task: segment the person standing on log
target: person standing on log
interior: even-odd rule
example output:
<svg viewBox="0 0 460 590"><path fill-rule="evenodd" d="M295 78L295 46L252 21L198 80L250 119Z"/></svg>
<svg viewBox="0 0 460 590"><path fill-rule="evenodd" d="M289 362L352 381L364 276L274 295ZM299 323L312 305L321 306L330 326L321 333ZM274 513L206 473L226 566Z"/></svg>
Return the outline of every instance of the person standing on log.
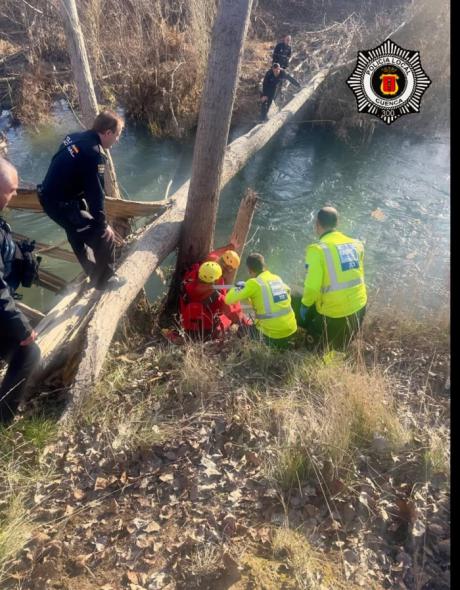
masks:
<svg viewBox="0 0 460 590"><path fill-rule="evenodd" d="M60 148L53 157L44 181L37 188L40 202L48 216L65 230L70 244L77 258L90 280L90 286L100 290L115 288L121 284L121 279L114 272L116 238L112 227L107 223L104 204L104 175L107 158L105 152L118 141L124 126L124 120L113 111L103 111L96 118L91 129L66 136Z"/></svg>
<svg viewBox="0 0 460 590"><path fill-rule="evenodd" d="M286 73L284 69L282 69L279 63L274 63L270 69L266 73L263 82L263 87L261 97L261 109L260 118L263 123L268 120L267 114L280 86L284 80L287 80L300 89L301 87L299 83L293 77Z"/></svg>
<svg viewBox="0 0 460 590"><path fill-rule="evenodd" d="M363 266L364 248L362 242L347 236L337 230L338 214L335 208L327 206L318 211L315 228L319 241L307 247L305 267L307 271L299 313L301 320L300 325L306 329L309 337L313 339L314 346L343 351L361 326L366 309L367 297Z"/></svg>
<svg viewBox="0 0 460 590"><path fill-rule="evenodd" d="M272 59L273 64L276 63L280 64L281 68L286 69L289 65L292 50L291 47L291 35L285 35L279 43L275 47Z"/></svg>
<svg viewBox="0 0 460 590"><path fill-rule="evenodd" d="M14 291L18 283L15 271L15 256L17 247L11 236L10 226L0 217L0 358L8 362L8 367L5 375L0 385L0 424L9 424L13 419L28 382L35 368L40 360L40 350L35 342L37 334L31 327L25 317L15 306ZM0 156L0 212L4 209L15 194L18 186L18 175L14 166Z"/></svg>

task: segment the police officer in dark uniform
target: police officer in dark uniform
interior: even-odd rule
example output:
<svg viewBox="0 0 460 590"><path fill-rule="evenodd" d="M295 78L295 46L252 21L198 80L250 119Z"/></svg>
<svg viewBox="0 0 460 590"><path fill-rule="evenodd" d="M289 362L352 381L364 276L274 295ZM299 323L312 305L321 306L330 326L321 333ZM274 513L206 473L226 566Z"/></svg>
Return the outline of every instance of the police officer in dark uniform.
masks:
<svg viewBox="0 0 460 590"><path fill-rule="evenodd" d="M90 286L101 289L117 285L119 280L114 271L115 253L115 238L113 230L106 220L104 202L104 175L107 158L104 151L110 148L118 141L124 125L122 118L110 111L103 111L96 118L91 129L83 132L68 135L53 158L43 183L37 187L40 201L45 212L66 231L68 240L83 269L90 279Z"/></svg>
<svg viewBox="0 0 460 590"><path fill-rule="evenodd" d="M282 41L277 44L274 50L272 61L274 63L279 63L282 69L286 69L288 67L291 56L292 49L291 48L291 35L285 35Z"/></svg>
<svg viewBox="0 0 460 590"><path fill-rule="evenodd" d="M7 424L12 421L28 381L40 359L40 350L35 341L37 334L31 327L25 317L16 307L14 297L14 291L20 281L15 268L15 262L17 246L11 236L10 226L0 217L0 358L8 362L8 367L5 375L0 385L0 424ZM10 200L16 193L18 182L18 175L16 169L7 161L0 157L0 211L4 209Z"/></svg>
<svg viewBox="0 0 460 590"><path fill-rule="evenodd" d="M274 63L271 68L266 73L263 82L263 88L261 98L261 121L267 121L268 119L267 114L272 103L277 94L277 90L284 80L287 80L300 89L301 87L299 83L294 78L288 74L281 68L279 63Z"/></svg>

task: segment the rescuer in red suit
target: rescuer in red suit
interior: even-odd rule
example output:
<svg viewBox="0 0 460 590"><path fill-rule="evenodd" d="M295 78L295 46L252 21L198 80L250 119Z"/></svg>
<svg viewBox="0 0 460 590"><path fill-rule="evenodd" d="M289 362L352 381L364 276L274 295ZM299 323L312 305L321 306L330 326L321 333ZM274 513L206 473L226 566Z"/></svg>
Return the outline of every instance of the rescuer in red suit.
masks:
<svg viewBox="0 0 460 590"><path fill-rule="evenodd" d="M222 336L224 332L228 330L232 324L241 325L247 325L251 323L242 310L240 304L227 305L224 300L227 292L226 288L216 289L215 286L225 285L239 265L240 261L238 254L233 250L223 247L210 253L202 264L195 264L185 273L182 281L180 299L179 303L182 327L187 333L214 338Z"/></svg>

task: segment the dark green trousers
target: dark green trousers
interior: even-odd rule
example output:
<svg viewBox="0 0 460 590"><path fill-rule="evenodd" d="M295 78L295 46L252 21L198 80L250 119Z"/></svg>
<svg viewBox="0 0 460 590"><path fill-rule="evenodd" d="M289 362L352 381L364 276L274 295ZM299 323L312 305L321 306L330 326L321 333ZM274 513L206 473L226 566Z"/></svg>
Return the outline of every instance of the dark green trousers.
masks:
<svg viewBox="0 0 460 590"><path fill-rule="evenodd" d="M314 307L310 308L308 314L306 322L302 322L300 315L300 307L302 295L296 294L292 294L292 306L296 315L298 325L307 331L307 346L312 349L324 350L329 349L344 351L361 327L366 311L366 306L354 314L341 318L332 318L319 314Z"/></svg>
<svg viewBox="0 0 460 590"><path fill-rule="evenodd" d="M277 339L270 338L260 332L254 325L250 326L243 326L238 330L238 334L241 336L245 335L254 340L259 340L263 342L267 345L273 348L282 349L289 348L295 334L285 338L281 338Z"/></svg>

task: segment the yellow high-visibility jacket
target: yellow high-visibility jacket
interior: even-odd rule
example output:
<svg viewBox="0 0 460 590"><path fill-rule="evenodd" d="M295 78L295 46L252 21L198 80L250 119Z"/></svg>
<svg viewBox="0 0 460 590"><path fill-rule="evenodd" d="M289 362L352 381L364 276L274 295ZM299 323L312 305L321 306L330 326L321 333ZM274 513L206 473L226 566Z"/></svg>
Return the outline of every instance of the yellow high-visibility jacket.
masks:
<svg viewBox="0 0 460 590"><path fill-rule="evenodd" d="M318 313L327 317L336 318L346 317L362 309L367 304L367 294L364 279L364 270L363 266L364 248L361 242L345 235L334 229L323 234L317 243L312 244L307 247L305 264L307 272L304 284L302 303L308 307L315 305Z"/></svg>
<svg viewBox="0 0 460 590"><path fill-rule="evenodd" d="M255 323L257 328L266 336L273 339L285 338L295 333L297 329L297 324L294 312L291 306L290 288L285 284L279 276L273 274L266 269L256 277L249 279L242 290L230 289L225 298L225 304L232 304L245 299L249 300L255 311Z"/></svg>

